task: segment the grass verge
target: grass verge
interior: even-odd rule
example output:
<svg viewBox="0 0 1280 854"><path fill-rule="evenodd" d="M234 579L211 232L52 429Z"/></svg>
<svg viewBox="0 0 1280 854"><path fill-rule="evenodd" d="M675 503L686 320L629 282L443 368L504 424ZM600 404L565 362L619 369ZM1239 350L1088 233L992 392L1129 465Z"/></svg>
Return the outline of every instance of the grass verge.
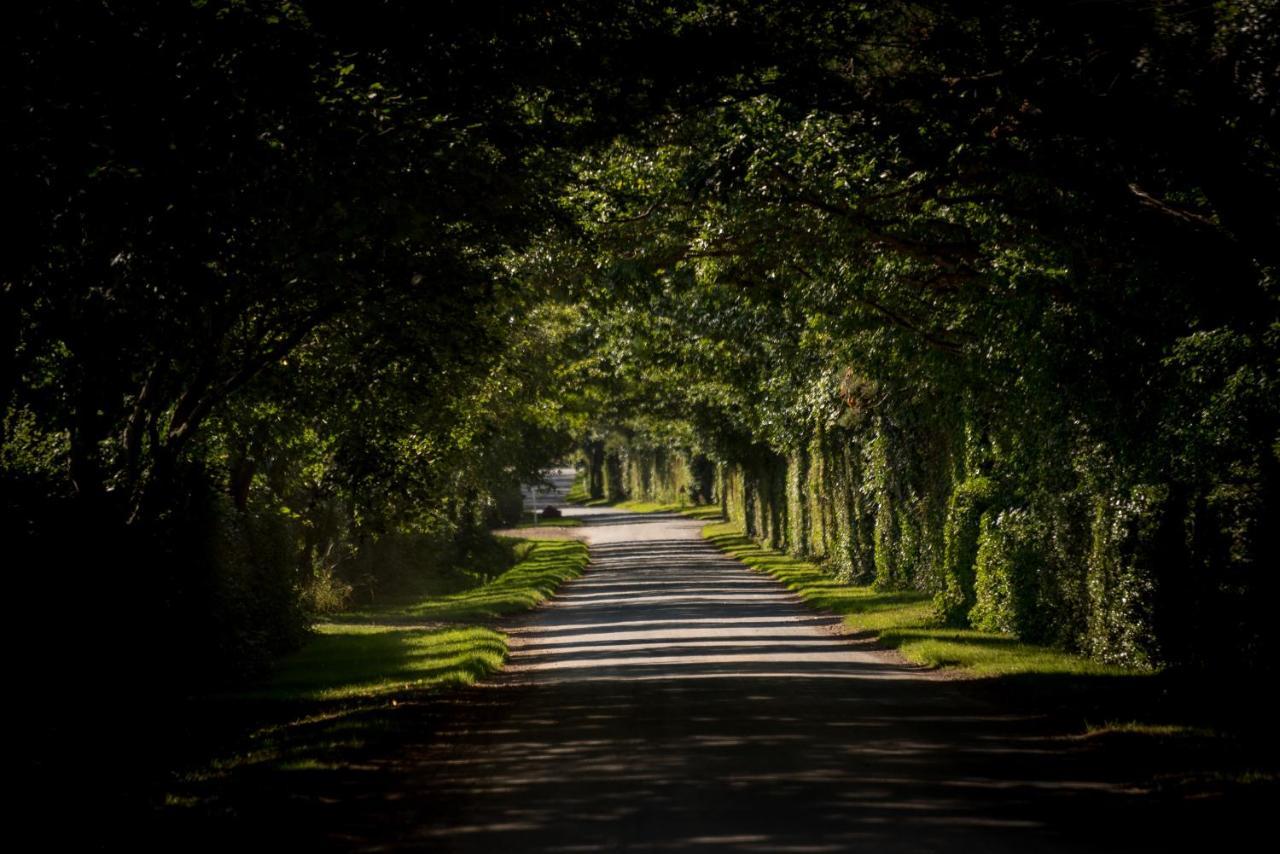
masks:
<svg viewBox="0 0 1280 854"><path fill-rule="evenodd" d="M565 516L553 518L547 518L539 515L535 522L532 512L526 512L521 521L514 528L519 529L557 527L578 527L582 525L581 519Z"/></svg>
<svg viewBox="0 0 1280 854"><path fill-rule="evenodd" d="M506 636L492 627L474 624L532 608L552 595L559 584L582 573L588 561L587 547L576 540L519 541L513 548L518 563L504 573L469 590L339 614L316 626L316 636L296 653L279 661L268 678L247 689L214 697L189 711L206 722L200 729L205 746L187 746L207 758L191 761L163 795L164 806L189 813L192 821L234 808L245 808L266 789L292 786L301 773L313 774L358 763L375 746L403 737L421 738L430 715L430 699L444 689L471 684L501 668L507 653Z"/></svg>
<svg viewBox="0 0 1280 854"><path fill-rule="evenodd" d="M583 572L588 560L587 547L574 539L518 542L514 548L518 563L495 578L468 590L338 614L316 627L318 635L300 651L280 661L269 680L238 695L246 699L267 699L290 702L316 700L377 698L402 691L468 683L500 668L506 654L505 638L493 629L466 623L482 622L531 608L548 599L559 585Z"/></svg>
<svg viewBox="0 0 1280 854"><path fill-rule="evenodd" d="M617 509L630 512L643 513L672 512L679 512L684 509L686 505L639 500L625 500L608 505Z"/></svg>
<svg viewBox="0 0 1280 854"><path fill-rule="evenodd" d="M566 501L572 504L584 504L590 500L586 479L587 474L585 469L578 469L575 474L574 480L566 494Z"/></svg>
<svg viewBox="0 0 1280 854"><path fill-rule="evenodd" d="M259 804L278 801L278 791L301 792L331 771L350 769L383 745L430 731L430 698L445 689L471 684L500 668L508 651L505 635L485 626L426 628L352 624L322 624L306 647L278 662L270 678L246 690L218 696L192 709L193 717L203 718L204 745L187 745L193 760L172 776L157 806L165 810L158 823L177 838L192 838L206 822L220 827L222 815L251 813Z"/></svg>
<svg viewBox="0 0 1280 854"><path fill-rule="evenodd" d="M972 676L1004 676L1022 674L1062 674L1096 676L1134 675L1134 671L1100 663L1060 650L1022 642L1013 636L975 630L949 628L937 624L930 598L926 594L906 591L880 591L872 587L843 584L819 566L761 546L748 539L732 522L707 525L702 534L716 546L753 568L771 575L812 606L843 616L846 625L855 630L874 633L881 642L900 651L908 660L922 665L951 668Z"/></svg>
<svg viewBox="0 0 1280 854"><path fill-rule="evenodd" d="M588 562L587 546L578 540L540 540L526 543L517 565L487 583L471 589L447 595L391 604L375 609L364 609L339 615L332 620L336 623L370 623L385 619L400 622L410 619L426 622L463 622L484 621L532 608L549 598L561 584L581 574Z"/></svg>
<svg viewBox="0 0 1280 854"><path fill-rule="evenodd" d="M870 634L914 663L950 669L957 674L982 679L973 688L986 692L997 705L1056 720L1067 737L1087 747L1106 750L1111 762L1131 768L1149 787L1182 797L1205 799L1242 798L1263 799L1280 790L1280 744L1266 706L1257 705L1249 679L1223 674L1149 672L1110 666L1068 652L1027 643L1007 635L938 626L929 596L920 593L878 591L871 587L842 584L819 566L755 544L730 522L704 526L703 535L724 552L777 579L812 606L840 615L848 627Z"/></svg>
<svg viewBox="0 0 1280 854"><path fill-rule="evenodd" d="M241 693L242 698L292 702L367 699L374 699L408 692L471 683L501 667L507 651L504 635L482 625L431 629L402 628L394 626L325 623L317 627L318 635L301 650L280 662L268 683Z"/></svg>
<svg viewBox="0 0 1280 854"><path fill-rule="evenodd" d="M716 504L708 505L693 505L685 503L667 503L639 500L628 500L609 505L616 509L638 513L656 513L660 512L677 513L696 519L711 520L722 518L720 506Z"/></svg>

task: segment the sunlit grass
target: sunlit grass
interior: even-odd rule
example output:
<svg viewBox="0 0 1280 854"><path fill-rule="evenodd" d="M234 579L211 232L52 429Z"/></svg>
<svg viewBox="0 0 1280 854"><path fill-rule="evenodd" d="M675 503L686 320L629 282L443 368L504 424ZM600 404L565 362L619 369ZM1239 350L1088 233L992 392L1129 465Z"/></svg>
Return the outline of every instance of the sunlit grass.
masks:
<svg viewBox="0 0 1280 854"><path fill-rule="evenodd" d="M551 596L560 584L582 573L588 561L587 546L575 540L556 541L520 541L513 545L517 565L488 582L460 592L426 597L397 605L346 612L316 626L316 636L297 652L277 663L269 680L241 694L241 698L298 701L374 698L400 692L468 684L501 667L507 648L504 636L491 628L473 625L440 625L488 620L534 607ZM406 625L409 619L430 625Z"/></svg>
<svg viewBox="0 0 1280 854"><path fill-rule="evenodd" d="M720 506L716 504L706 505L694 505L686 503L666 503L638 500L629 500L610 505L619 510L637 513L680 513L691 518L705 520L722 519Z"/></svg>
<svg viewBox="0 0 1280 854"><path fill-rule="evenodd" d="M691 518L707 521L719 520L724 519L719 504L687 506L679 510L682 514Z"/></svg>
<svg viewBox="0 0 1280 854"><path fill-rule="evenodd" d="M610 505L617 509L631 512L642 513L671 512L678 512L688 505L639 500L626 500Z"/></svg>
<svg viewBox="0 0 1280 854"><path fill-rule="evenodd" d="M565 516L549 518L542 517L540 514L535 521L531 512L526 512L521 521L515 526L517 529L555 527L577 527L582 525L582 520L574 517Z"/></svg>
<svg viewBox="0 0 1280 854"><path fill-rule="evenodd" d="M285 700L330 700L357 697L370 698L449 685L468 685L501 667L508 649L503 634L480 626L430 630L383 626L328 623L317 626L318 635L300 651L280 661L268 684L246 693L246 697Z"/></svg>
<svg viewBox="0 0 1280 854"><path fill-rule="evenodd" d="M578 469L575 474L574 480L566 494L566 499L569 503L576 504L584 504L590 500L586 479L587 475L585 469Z"/></svg>
<svg viewBox="0 0 1280 854"><path fill-rule="evenodd" d="M526 546L527 550L515 566L487 583L471 589L447 595L431 597L378 609L365 609L338 616L334 621L343 623L363 620L415 618L424 621L457 622L483 621L531 608L548 599L561 584L581 574L588 562L587 546L576 540L540 540Z"/></svg>
<svg viewBox="0 0 1280 854"><path fill-rule="evenodd" d="M165 793L165 805L180 809L220 803L226 780L243 772L302 775L322 773L356 760L362 753L413 726L413 718L396 717L396 713L429 702L433 695L446 689L471 684L501 668L507 655L506 635L491 627L466 623L487 620L533 607L550 597L561 583L582 573L588 559L586 545L575 540L527 541L509 542L517 565L491 580L469 590L341 614L315 627L316 634L301 650L279 661L267 678L248 689L215 697L227 743L206 761L175 776L175 790Z"/></svg>
<svg viewBox="0 0 1280 854"><path fill-rule="evenodd" d="M869 586L843 584L820 566L753 543L733 522L707 525L702 532L717 547L747 564L776 578L811 606L840 615L850 629L874 633L880 641L899 650L909 661L927 666L953 668L972 676L998 676L1020 674L1126 675L1134 672L1052 648L1025 643L1010 635L946 627L937 623L929 595L911 591L882 591Z"/></svg>

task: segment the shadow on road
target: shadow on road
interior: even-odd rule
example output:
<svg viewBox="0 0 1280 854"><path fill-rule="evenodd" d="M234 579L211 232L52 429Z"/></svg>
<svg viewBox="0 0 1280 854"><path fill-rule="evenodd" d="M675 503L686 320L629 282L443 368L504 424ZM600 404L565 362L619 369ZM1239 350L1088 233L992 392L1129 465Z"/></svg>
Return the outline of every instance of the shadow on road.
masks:
<svg viewBox="0 0 1280 854"><path fill-rule="evenodd" d="M593 541L591 569L551 603L512 625L512 665L499 679L424 710L409 708L388 717L380 740L351 748L338 769L300 767L265 779L239 807L239 828L261 842L287 827L289 841L344 850L515 851L787 851L952 852L1147 851L1219 838L1237 804L1206 802L1177 808L1132 786L1133 771L1065 734L1047 715L1017 713L966 683L948 682L835 633L837 618L812 613L775 583L720 555L684 521L620 514L589 523L610 530Z"/></svg>

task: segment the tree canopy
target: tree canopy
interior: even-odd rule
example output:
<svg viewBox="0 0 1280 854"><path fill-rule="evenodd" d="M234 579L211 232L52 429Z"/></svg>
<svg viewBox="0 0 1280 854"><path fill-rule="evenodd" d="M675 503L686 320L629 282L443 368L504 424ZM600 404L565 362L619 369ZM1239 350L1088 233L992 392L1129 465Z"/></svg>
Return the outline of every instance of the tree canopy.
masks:
<svg viewBox="0 0 1280 854"><path fill-rule="evenodd" d="M1273 1L1046 4L1025 2L709 3L349 3L273 0L115 3L86 1L19 8L5 37L6 183L14 216L0 266L3 502L16 535L47 550L47 567L29 574L36 590L76 578L88 609L105 593L207 651L208 668L258 659L294 644L308 611L336 589L392 583L370 554L396 537L421 537L459 556L542 466L579 444L613 496L680 487L719 501L758 538L825 559L847 578L933 592L941 618L1068 645L1104 659L1151 665L1270 661L1280 474L1277 96L1280 44Z"/></svg>

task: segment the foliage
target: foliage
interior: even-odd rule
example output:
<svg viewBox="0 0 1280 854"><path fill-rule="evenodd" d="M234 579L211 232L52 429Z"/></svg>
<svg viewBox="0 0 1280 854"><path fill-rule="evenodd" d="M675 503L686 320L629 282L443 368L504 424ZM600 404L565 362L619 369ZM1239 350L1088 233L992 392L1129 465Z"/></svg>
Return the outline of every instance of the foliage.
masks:
<svg viewBox="0 0 1280 854"><path fill-rule="evenodd" d="M981 517L975 562L974 605L968 616L969 622L977 629L1011 634L1035 642L1052 638L1040 622L1051 608L1039 586L1040 577L1044 574L1029 514L1021 510L987 511Z"/></svg>
<svg viewBox="0 0 1280 854"><path fill-rule="evenodd" d="M0 261L0 501L12 533L50 559L25 592L40 597L107 555L120 556L86 583L81 619L123 610L204 650L208 667L239 673L294 644L307 607L331 607L344 586L375 596L415 575L399 546L465 557L509 508L513 488L579 443L589 499L716 502L755 539L830 563L843 578L933 595L951 622L1008 626L1114 662L1202 666L1276 661L1271 602L1280 543L1278 216L1275 3L1097 3L1091 13L1021 0L626 4L606 15L586 4L350 4L272 1L108 4L86 1L19 8L5 32L6 100L15 107L4 158L11 207L22 212ZM980 502L973 483L999 484L999 507Z"/></svg>
<svg viewBox="0 0 1280 854"><path fill-rule="evenodd" d="M810 605L842 616L850 629L871 633L881 642L899 650L910 661L927 666L954 668L969 676L1049 674L1120 675L1126 670L1093 662L1084 657L1020 641L1008 633L970 629L956 630L940 624L927 595L917 592L894 592L843 583L817 565L762 547L743 536L732 523L708 525L702 533L715 545L748 565L779 580Z"/></svg>
<svg viewBox="0 0 1280 854"><path fill-rule="evenodd" d="M559 585L581 574L588 562L587 547L577 540L539 540L528 546L521 560L513 567L485 584L455 593L380 607L375 610L354 612L347 619L368 619L376 614L379 619L402 619L452 621L470 621L490 619L531 608L550 597Z"/></svg>
<svg viewBox="0 0 1280 854"><path fill-rule="evenodd" d="M566 448L571 434L548 390L554 383L566 312L512 276L509 262L557 213L549 202L563 176L553 144L590 131L549 119L556 108L527 67L578 80L576 114L589 113L596 85L566 46L576 37L552 28L554 68L534 60L519 33L549 26L541 15L486 16L458 7L446 15L401 4L357 11L333 3L251 2L137 3L123 9L92 1L17 9L4 38L14 122L6 146L11 205L26 212L3 257L0 466L6 524L49 560L29 592L42 598L92 564L115 583L89 584L75 619L91 626L101 613L134 613L139 636L177 631L167 648L199 650L199 666L173 667L196 681L242 675L295 644L306 611L336 607L346 587L365 597L464 560L502 496ZM440 552L406 573L401 552ZM58 541L67 524L86 532L78 544ZM121 655L142 667L165 666L146 657Z"/></svg>
<svg viewBox="0 0 1280 854"><path fill-rule="evenodd" d="M982 519L997 498L997 487L990 478L976 476L957 485L951 495L945 531L945 546L943 570L944 588L938 595L935 603L944 620L950 624L965 621L975 601L975 565L980 539Z"/></svg>
<svg viewBox="0 0 1280 854"><path fill-rule="evenodd" d="M583 504L590 500L590 495L588 491L588 473L587 468L584 464L576 470L574 480L566 494L566 501L572 504Z"/></svg>
<svg viewBox="0 0 1280 854"><path fill-rule="evenodd" d="M683 111L586 151L561 203L574 224L558 232L583 307L580 361L590 382L588 432L608 442L612 458L702 453L720 466L717 498L752 539L829 563L842 577L931 594L950 625L999 628L1131 666L1272 666L1278 637L1256 603L1274 601L1280 480L1275 241L1280 228L1273 102L1277 86L1272 3L1105 5L1088 17L1029 3L889 3L854 6L808 4L791 19L769 6L782 48L701 110Z"/></svg>

